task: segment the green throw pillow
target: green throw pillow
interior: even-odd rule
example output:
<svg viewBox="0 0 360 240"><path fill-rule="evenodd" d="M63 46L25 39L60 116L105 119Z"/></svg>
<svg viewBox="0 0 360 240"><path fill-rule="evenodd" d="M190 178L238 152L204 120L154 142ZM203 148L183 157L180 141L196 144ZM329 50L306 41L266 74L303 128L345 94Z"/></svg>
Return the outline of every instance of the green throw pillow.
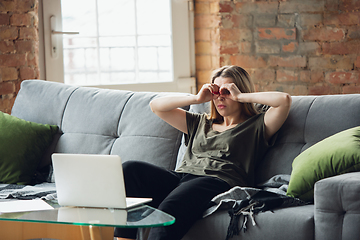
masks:
<svg viewBox="0 0 360 240"><path fill-rule="evenodd" d="M51 143L55 134L58 130L57 125L45 125L27 121L18 118L2 112L0 112L0 183L31 184L33 178L44 153Z"/></svg>
<svg viewBox="0 0 360 240"><path fill-rule="evenodd" d="M287 195L301 199L305 201L313 201L314 195L314 184L321 179L337 175L360 170L360 127L356 127L342 131L315 144L311 147L307 149L295 158L292 165L292 171L289 186L287 191Z"/></svg>

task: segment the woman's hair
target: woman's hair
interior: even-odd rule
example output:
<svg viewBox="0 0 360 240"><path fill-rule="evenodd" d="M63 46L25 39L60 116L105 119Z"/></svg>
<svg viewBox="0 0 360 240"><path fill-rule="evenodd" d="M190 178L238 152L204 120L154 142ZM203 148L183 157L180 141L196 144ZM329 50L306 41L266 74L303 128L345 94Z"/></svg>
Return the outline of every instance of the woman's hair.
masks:
<svg viewBox="0 0 360 240"><path fill-rule="evenodd" d="M252 82L248 73L242 68L238 66L224 66L214 71L211 78L211 83L214 83L215 79L219 77L227 78L231 78L235 84L242 93L250 93L254 92L254 86ZM255 103L241 103L241 107L244 114L250 117L255 115L259 113L254 104ZM211 108L210 119L215 119L222 122L223 118L218 112L212 100L211 102Z"/></svg>

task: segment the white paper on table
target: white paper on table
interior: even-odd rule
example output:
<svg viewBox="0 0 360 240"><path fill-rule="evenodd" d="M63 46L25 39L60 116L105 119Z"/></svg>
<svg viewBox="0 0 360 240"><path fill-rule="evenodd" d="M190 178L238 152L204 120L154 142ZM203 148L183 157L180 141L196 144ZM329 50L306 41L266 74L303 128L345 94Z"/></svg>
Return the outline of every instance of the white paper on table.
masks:
<svg viewBox="0 0 360 240"><path fill-rule="evenodd" d="M18 200L12 201L0 202L0 213L5 213L24 212L30 211L49 210L54 209L54 208L44 201L39 199L40 200Z"/></svg>

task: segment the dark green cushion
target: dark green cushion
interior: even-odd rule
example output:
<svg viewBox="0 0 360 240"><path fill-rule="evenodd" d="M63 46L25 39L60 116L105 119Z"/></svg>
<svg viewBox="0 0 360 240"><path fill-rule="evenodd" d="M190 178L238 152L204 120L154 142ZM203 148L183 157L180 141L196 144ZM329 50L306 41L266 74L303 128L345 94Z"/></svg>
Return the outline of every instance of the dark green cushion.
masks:
<svg viewBox="0 0 360 240"><path fill-rule="evenodd" d="M294 159L292 166L292 171L287 195L299 198L305 201L313 201L314 195L314 186L317 181L325 178L341 174L360 170L360 127L354 127L331 136L317 143L303 152Z"/></svg>
<svg viewBox="0 0 360 240"><path fill-rule="evenodd" d="M51 143L55 134L58 130L57 125L45 125L27 121L18 118L2 112L0 112L0 183L31 184L33 178L44 153Z"/></svg>

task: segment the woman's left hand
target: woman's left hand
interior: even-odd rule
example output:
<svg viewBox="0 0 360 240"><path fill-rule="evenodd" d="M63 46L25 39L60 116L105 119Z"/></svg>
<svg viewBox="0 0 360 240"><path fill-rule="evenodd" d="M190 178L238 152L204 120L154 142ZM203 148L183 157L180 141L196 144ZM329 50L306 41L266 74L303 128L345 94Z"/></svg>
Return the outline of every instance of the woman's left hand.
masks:
<svg viewBox="0 0 360 240"><path fill-rule="evenodd" d="M221 85L221 86L219 90L220 96L222 96L226 98L228 98L234 101L239 101L239 97L241 93L241 92L238 88L234 83L228 83Z"/></svg>

